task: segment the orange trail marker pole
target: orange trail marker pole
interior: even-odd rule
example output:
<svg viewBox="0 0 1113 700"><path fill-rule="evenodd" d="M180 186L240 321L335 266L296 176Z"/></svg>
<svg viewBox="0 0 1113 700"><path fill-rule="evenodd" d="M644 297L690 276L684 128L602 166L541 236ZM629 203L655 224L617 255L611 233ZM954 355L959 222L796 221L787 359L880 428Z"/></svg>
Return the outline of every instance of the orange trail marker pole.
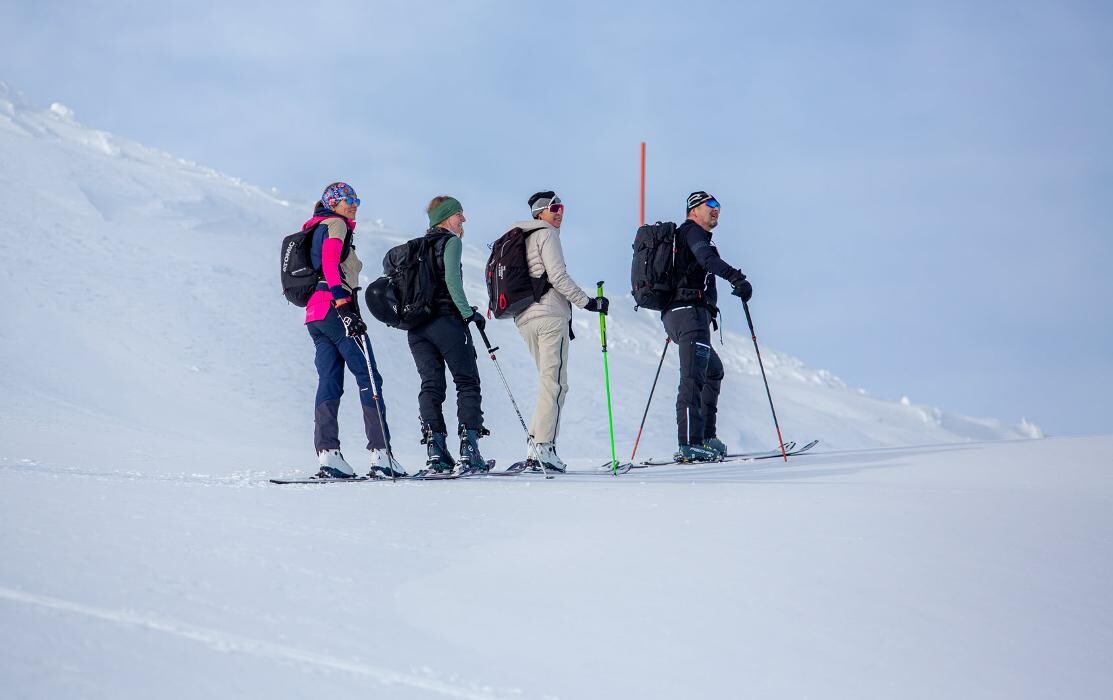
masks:
<svg viewBox="0 0 1113 700"><path fill-rule="evenodd" d="M640 188L639 227L645 225L645 182L646 160L646 143L643 141L640 146Z"/></svg>

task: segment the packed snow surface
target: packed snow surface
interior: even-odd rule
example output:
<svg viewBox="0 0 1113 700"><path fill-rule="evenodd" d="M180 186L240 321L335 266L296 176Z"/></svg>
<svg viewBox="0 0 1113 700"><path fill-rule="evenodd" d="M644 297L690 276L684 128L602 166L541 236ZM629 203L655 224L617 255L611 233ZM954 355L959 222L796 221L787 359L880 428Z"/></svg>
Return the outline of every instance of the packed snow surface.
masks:
<svg viewBox="0 0 1113 700"><path fill-rule="evenodd" d="M0 83L0 284L6 303L0 338L0 552L0 696L18 698L262 697L491 698L954 697L1009 698L1108 697L1113 691L1113 606L1110 602L1113 437L1044 440L1037 426L958 416L908 400L882 401L763 343L762 354L786 440L822 439L819 449L793 459L650 468L614 478L595 467L610 454L596 316L577 312L561 453L579 472L548 481L535 476L277 487L266 480L312 470L313 351L297 310L278 291L278 243L309 215L312 192L298 205L219 173L80 124L68 108L31 109ZM628 456L664 340L656 314L636 313L624 292L627 260L616 260L608 331L619 457ZM733 449L767 449L776 443L765 393L740 308L727 308L720 435ZM402 333L372 325L397 452L411 466L418 463L416 377ZM480 356L489 437L483 451L503 465L522 457L524 440L494 366ZM536 388L532 363L512 323L491 322L489 330L518 402L529 413ZM675 350L666 361L639 455L666 455L674 449ZM362 220L356 239L369 281L388 247L410 235ZM482 303L483 244L502 232L468 231L464 273L473 302ZM362 438L354 391L342 405L342 437L350 461L362 465ZM752 306L760 335L760 300Z"/></svg>
<svg viewBox="0 0 1113 700"><path fill-rule="evenodd" d="M0 630L5 631L0 674L6 697L167 698L255 697L494 698L1097 698L1113 691L1110 533L1113 529L1113 438L1088 438L828 452L781 461L649 469L625 476L489 477L453 481L271 486L261 472L164 474L0 462Z"/></svg>

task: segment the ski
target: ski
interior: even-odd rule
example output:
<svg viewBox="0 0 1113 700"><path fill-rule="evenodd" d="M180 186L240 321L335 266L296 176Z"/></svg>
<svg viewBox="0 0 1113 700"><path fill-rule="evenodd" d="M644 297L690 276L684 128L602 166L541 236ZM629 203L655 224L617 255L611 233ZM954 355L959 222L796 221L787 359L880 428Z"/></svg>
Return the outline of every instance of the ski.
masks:
<svg viewBox="0 0 1113 700"><path fill-rule="evenodd" d="M729 454L722 460L707 462L679 462L675 460L659 460L649 459L636 464L627 463L618 465L618 474L626 473L634 469L640 469L659 466L669 466L685 464L705 464L709 465L729 463L737 461L751 461L773 459L783 457L780 449L760 452ZM785 454L790 457L802 454L810 450L820 443L816 439L796 449L794 442L785 443ZM606 467L610 467L609 463Z"/></svg>
<svg viewBox="0 0 1113 700"><path fill-rule="evenodd" d="M404 476L397 477L397 481L438 481L480 477L512 477L522 475L534 475L552 479L558 472L547 469L544 473L527 469L525 461L515 463L503 471L494 471L495 460L487 460L487 470L454 471L446 474L435 474L426 469ZM619 463L616 474L624 474L633 470L653 467L687 465L710 465L727 464L740 461L754 461L780 458L783 453L778 449L761 452L733 453L722 460L709 462L683 462L650 459L636 464ZM297 477L269 479L270 483L282 485L349 483L392 481L389 477L377 475L346 478ZM800 455L812 449L821 442L817 438L798 448L793 441L785 444L786 454L790 457ZM569 470L566 474L573 476L590 476L611 475L611 466L609 462L603 465L603 470Z"/></svg>
<svg viewBox="0 0 1113 700"><path fill-rule="evenodd" d="M679 463L674 459L661 459L652 457L636 463L628 462L621 462L618 464L619 470L625 466L629 466L629 468L642 468L650 466L667 466ZM741 459L754 458L768 454L772 454L781 455L780 448L775 450L759 451L740 453L731 453L727 455L725 459L720 461L727 461L737 459ZM609 470L613 467L610 461L601 464L599 468ZM786 451L791 451L796 444L791 441L785 444Z"/></svg>
<svg viewBox="0 0 1113 700"><path fill-rule="evenodd" d="M807 452L819 444L820 440L818 439L814 439L801 447L800 447L787 452L787 456L795 456ZM770 456L763 456L754 459L766 459L775 458L781 456L779 451Z"/></svg>
<svg viewBox="0 0 1113 700"><path fill-rule="evenodd" d="M619 464L619 469L625 467L627 471L630 469L638 469L653 466L668 466L682 463L673 458L664 459L651 457L640 462L634 463L627 462ZM721 460L716 460L719 462L731 461L741 459L749 459L760 458L770 455L778 455L782 454L779 448L775 450L769 450L738 453L731 453ZM791 441L785 444L785 449L790 452L795 447L795 443ZM606 469L610 469L611 465L606 463L601 466Z"/></svg>
<svg viewBox="0 0 1113 700"><path fill-rule="evenodd" d="M391 477L377 475L371 476L359 476L348 478L320 477L314 476L309 477L277 478L269 479L270 483L281 485L351 483L394 481ZM398 481L439 481L488 475L489 471L474 469L462 471L454 471L443 474L435 473L428 469L422 469L414 473L396 477ZM496 464L495 460L488 460L486 464L487 470L493 469Z"/></svg>
<svg viewBox="0 0 1113 700"><path fill-rule="evenodd" d="M770 455L781 455L781 450L778 448L774 450L769 450L739 453L728 453L726 457L719 461L729 461L741 459L752 459L761 458ZM663 466L681 463L674 459L663 460L659 459L649 458L640 463L634 464L633 468L653 466ZM784 445L786 452L791 452L795 446L794 442L790 441Z"/></svg>
<svg viewBox="0 0 1113 700"><path fill-rule="evenodd" d="M412 475L398 478L407 480L424 481L453 480L453 479L477 477L489 475L496 464L496 460L486 460L486 469L470 469L445 473L435 473L428 469L422 469Z"/></svg>
<svg viewBox="0 0 1113 700"><path fill-rule="evenodd" d="M273 478L268 481L273 484L284 485L309 484L353 483L371 481L390 480L383 477L358 476L347 478L324 477L311 476L309 477Z"/></svg>
<svg viewBox="0 0 1113 700"><path fill-rule="evenodd" d="M503 477L510 476L517 476L523 474L534 474L541 475L542 472L534 468L525 461L521 461L513 464L503 471L493 471L486 474L489 476ZM545 469L543 472L546 478L553 478L554 475L566 473L551 469Z"/></svg>

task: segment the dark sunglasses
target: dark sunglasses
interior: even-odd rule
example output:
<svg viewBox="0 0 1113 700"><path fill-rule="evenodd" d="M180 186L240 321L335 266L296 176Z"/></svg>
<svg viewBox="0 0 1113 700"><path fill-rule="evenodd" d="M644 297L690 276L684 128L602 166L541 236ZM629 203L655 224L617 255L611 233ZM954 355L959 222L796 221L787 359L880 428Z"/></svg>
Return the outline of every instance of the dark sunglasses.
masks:
<svg viewBox="0 0 1113 700"><path fill-rule="evenodd" d="M351 195L344 197L342 201L348 204L348 205L359 206L361 201L358 197L350 196Z"/></svg>
<svg viewBox="0 0 1113 700"><path fill-rule="evenodd" d="M720 208L720 203L716 199L712 198L703 203L712 208Z"/></svg>

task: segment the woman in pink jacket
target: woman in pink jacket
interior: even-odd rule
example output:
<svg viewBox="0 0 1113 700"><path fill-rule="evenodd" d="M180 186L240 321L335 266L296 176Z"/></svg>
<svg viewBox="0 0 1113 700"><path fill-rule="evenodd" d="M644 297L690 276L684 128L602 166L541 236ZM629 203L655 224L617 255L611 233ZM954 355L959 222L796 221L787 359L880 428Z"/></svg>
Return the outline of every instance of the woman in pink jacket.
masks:
<svg viewBox="0 0 1113 700"><path fill-rule="evenodd" d="M313 227L312 260L323 276L306 307L305 324L315 347L315 361L318 377L314 416L314 443L322 477L343 478L356 476L356 472L341 454L337 416L343 390L345 365L355 375L358 386L370 459L370 475L403 475L403 469L388 456L389 429L384 431L386 425L385 406L381 399L376 403L368 367L370 363L377 387L382 387L383 380L371 355L366 357L356 339L366 337L367 328L361 318L355 296L362 264L357 256L353 242L356 225L355 219L360 202L353 188L345 182L335 182L326 187L312 217L303 226L303 231ZM381 421L375 410L382 410Z"/></svg>

